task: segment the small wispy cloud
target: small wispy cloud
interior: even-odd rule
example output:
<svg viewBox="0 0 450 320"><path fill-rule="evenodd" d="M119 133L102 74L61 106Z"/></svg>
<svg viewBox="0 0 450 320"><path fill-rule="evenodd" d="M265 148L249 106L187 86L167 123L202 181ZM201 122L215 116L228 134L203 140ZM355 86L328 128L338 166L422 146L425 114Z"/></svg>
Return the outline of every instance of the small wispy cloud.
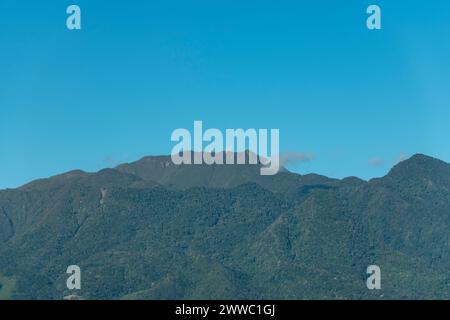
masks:
<svg viewBox="0 0 450 320"><path fill-rule="evenodd" d="M404 154L406 153L402 153L398 155L396 159L395 164L396 164L405 160L408 159L408 155Z"/></svg>
<svg viewBox="0 0 450 320"><path fill-rule="evenodd" d="M380 167L384 165L384 160L382 158L376 157L374 157L369 160L369 164L374 167Z"/></svg>
<svg viewBox="0 0 450 320"><path fill-rule="evenodd" d="M280 162L281 166L294 165L300 164L301 163L309 162L315 159L315 155L311 153L297 152L285 152L287 153L282 153L280 156Z"/></svg>

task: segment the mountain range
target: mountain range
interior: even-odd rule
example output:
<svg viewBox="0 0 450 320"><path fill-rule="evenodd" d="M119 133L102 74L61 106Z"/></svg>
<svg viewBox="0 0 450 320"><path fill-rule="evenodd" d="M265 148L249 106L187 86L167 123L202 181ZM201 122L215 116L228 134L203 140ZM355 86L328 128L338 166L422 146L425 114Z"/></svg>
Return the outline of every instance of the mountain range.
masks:
<svg viewBox="0 0 450 320"><path fill-rule="evenodd" d="M0 191L0 299L60 299L73 293L66 288L68 265L79 265L82 271L82 288L75 293L85 299L450 299L450 164L418 153L393 167L386 176L366 181L353 177L338 180L314 174L300 175L284 169L274 176L260 176L259 165L174 165L168 156L146 157L136 162L92 173L76 170L46 179L37 180L18 188ZM367 290L368 265L378 265L381 270L382 290Z"/></svg>

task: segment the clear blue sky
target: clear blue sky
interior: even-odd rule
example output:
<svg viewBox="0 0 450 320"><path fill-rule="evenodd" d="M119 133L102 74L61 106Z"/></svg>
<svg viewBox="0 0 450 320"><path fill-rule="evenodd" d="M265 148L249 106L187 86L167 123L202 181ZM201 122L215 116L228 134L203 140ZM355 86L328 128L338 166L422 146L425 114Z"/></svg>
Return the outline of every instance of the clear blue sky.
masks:
<svg viewBox="0 0 450 320"><path fill-rule="evenodd" d="M32 1L0 0L0 188L15 187L36 178L45 177L77 168L92 171L137 159L144 155L169 154L173 145L169 136L175 128L192 128L194 120L203 120L206 127L224 128L280 128L281 151L314 153L313 161L296 165L291 168L300 173L314 172L334 177L354 175L366 178L384 175L400 156L421 152L450 162L450 0L420 1L416 0L252 1L207 0L203 1L126 1L50 0ZM379 4L382 9L382 31L369 31L366 27L366 9L369 4ZM66 7L71 4L80 5L82 12L82 31L66 30Z"/></svg>

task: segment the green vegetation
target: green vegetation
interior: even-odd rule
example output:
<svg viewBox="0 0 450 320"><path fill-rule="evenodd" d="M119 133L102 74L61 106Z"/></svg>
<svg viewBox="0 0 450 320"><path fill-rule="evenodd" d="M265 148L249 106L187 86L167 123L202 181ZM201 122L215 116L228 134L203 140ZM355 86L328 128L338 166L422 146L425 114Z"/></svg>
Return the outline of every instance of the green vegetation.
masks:
<svg viewBox="0 0 450 320"><path fill-rule="evenodd" d="M7 300L12 299L12 295L15 287L15 282L14 278L11 278L0 275L0 300Z"/></svg>
<svg viewBox="0 0 450 320"><path fill-rule="evenodd" d="M167 165L167 157L147 158L142 162L89 174L77 171L32 183L19 189L0 191L0 273L15 275L15 285L10 278L0 278L0 297L10 297L15 286L14 297L22 299L60 299L71 294L65 287L67 265L78 264L82 270L82 290L76 293L86 299L429 299L450 299L450 249L450 165L427 156L417 155L395 166L387 176L366 182L355 178L336 180L314 175L301 176L284 171L275 177L261 177L258 170L244 166L203 167L197 166L174 168ZM382 272L382 291L369 291L366 287L366 267L372 264L380 265Z"/></svg>

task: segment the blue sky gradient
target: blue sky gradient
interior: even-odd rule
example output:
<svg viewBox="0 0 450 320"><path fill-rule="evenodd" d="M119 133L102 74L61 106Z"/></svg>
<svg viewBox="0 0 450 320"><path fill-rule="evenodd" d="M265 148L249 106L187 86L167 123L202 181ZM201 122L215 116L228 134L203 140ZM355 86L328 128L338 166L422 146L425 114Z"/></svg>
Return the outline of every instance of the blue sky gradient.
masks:
<svg viewBox="0 0 450 320"><path fill-rule="evenodd" d="M114 1L60 0L32 1L0 0L0 188L15 187L31 180L75 169L93 171L138 159L145 155L169 154L174 144L170 140L171 131L178 128L192 129L194 120L203 120L205 128L279 128L281 151L313 153L315 157L310 162L294 164L290 169L300 173L313 172L340 178L353 175L367 179L385 174L399 159L421 152L450 162L450 0L417 1L354 0L328 1ZM82 31L69 31L66 27L66 7L71 4L80 5L82 12ZM382 9L382 31L369 31L366 27L366 7L377 3Z"/></svg>

